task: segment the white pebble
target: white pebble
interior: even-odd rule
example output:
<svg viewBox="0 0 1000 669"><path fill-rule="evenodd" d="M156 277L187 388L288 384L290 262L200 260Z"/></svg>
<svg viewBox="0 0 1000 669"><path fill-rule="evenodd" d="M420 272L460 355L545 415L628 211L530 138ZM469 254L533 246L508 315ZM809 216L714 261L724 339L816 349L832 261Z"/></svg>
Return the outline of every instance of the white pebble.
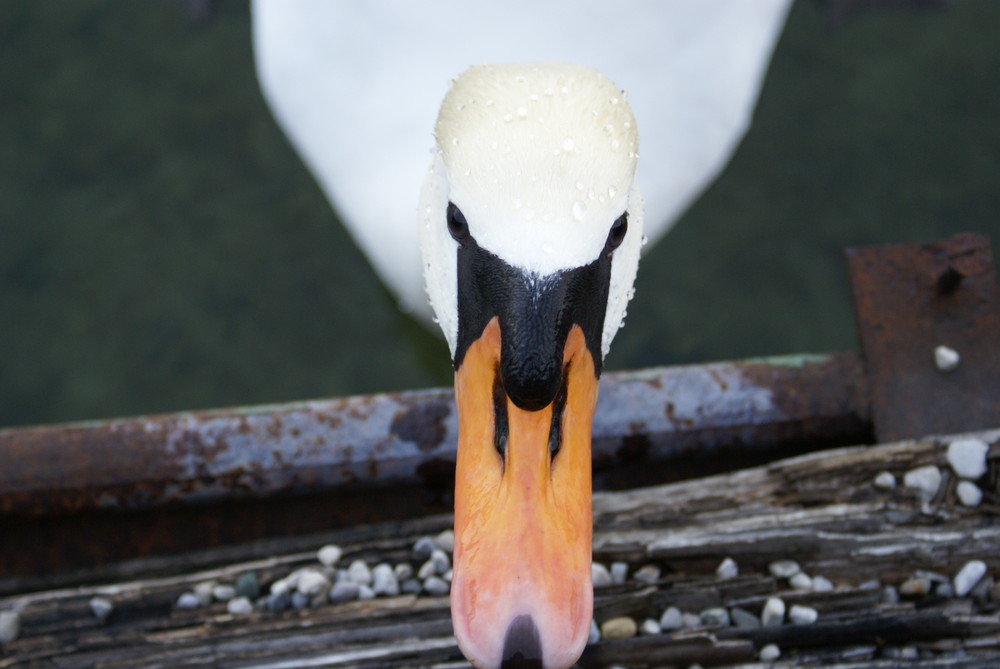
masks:
<svg viewBox="0 0 1000 669"><path fill-rule="evenodd" d="M976 507L982 502L983 493L977 485L969 481L960 481L956 490L958 498L963 505L969 507Z"/></svg>
<svg viewBox="0 0 1000 669"><path fill-rule="evenodd" d="M360 590L360 586L352 581L348 580L335 583L330 589L328 597L332 603L340 603L353 600L358 598Z"/></svg>
<svg viewBox="0 0 1000 669"><path fill-rule="evenodd" d="M769 571L774 578L790 578L800 572L800 567L798 563L792 560L781 560L770 563L769 567Z"/></svg>
<svg viewBox="0 0 1000 669"><path fill-rule="evenodd" d="M669 607L664 612L659 620L659 624L662 631L673 631L681 629L683 626L683 616L680 610L675 607Z"/></svg>
<svg viewBox="0 0 1000 669"><path fill-rule="evenodd" d="M429 559L421 565L417 572L417 579L423 580L437 574L437 568L433 560Z"/></svg>
<svg viewBox="0 0 1000 669"><path fill-rule="evenodd" d="M453 570L451 569L446 570L441 576L441 578L451 584L453 577Z"/></svg>
<svg viewBox="0 0 1000 669"><path fill-rule="evenodd" d="M227 603L227 610L230 614L237 615L246 615L253 612L253 604L248 598L240 596L229 599Z"/></svg>
<svg viewBox="0 0 1000 669"><path fill-rule="evenodd" d="M896 485L896 480L894 475L887 471L881 471L876 476L873 483L877 488L885 490L895 489Z"/></svg>
<svg viewBox="0 0 1000 669"><path fill-rule="evenodd" d="M450 590L449 584L443 579L437 576L432 575L423 581L423 588L429 595L436 596L442 596L448 594Z"/></svg>
<svg viewBox="0 0 1000 669"><path fill-rule="evenodd" d="M960 356L958 352L948 346L940 345L934 349L933 355L936 367L943 372L950 372L957 368L960 362Z"/></svg>
<svg viewBox="0 0 1000 669"><path fill-rule="evenodd" d="M211 604L213 600L213 590L217 584L213 581L205 581L196 584L193 590L193 593L199 601L201 606L207 606Z"/></svg>
<svg viewBox="0 0 1000 669"><path fill-rule="evenodd" d="M953 581L956 594L959 597L963 597L971 591L987 572L987 566L982 560L973 560L966 563L955 576Z"/></svg>
<svg viewBox="0 0 1000 669"><path fill-rule="evenodd" d="M424 536L419 538L415 543L413 549L417 554L426 557L430 555L433 550L437 547L434 541L434 539L428 536Z"/></svg>
<svg viewBox="0 0 1000 669"><path fill-rule="evenodd" d="M613 562L610 569L611 579L614 584L623 584L627 580L628 572L628 564L624 562Z"/></svg>
<svg viewBox="0 0 1000 669"><path fill-rule="evenodd" d="M435 549L431 554L429 561L433 563L436 574L440 575L451 568L451 561L447 553L440 549Z"/></svg>
<svg viewBox="0 0 1000 669"><path fill-rule="evenodd" d="M453 553L454 543L454 534L452 529L446 529L433 538L436 546L449 553Z"/></svg>
<svg viewBox="0 0 1000 669"><path fill-rule="evenodd" d="M766 602L762 610L761 617L762 624L765 626L777 626L781 625L784 619L786 605L782 599L775 597L771 597Z"/></svg>
<svg viewBox="0 0 1000 669"><path fill-rule="evenodd" d="M815 576L812 580L812 588L814 592L829 592L834 590L834 586L830 580L822 576Z"/></svg>
<svg viewBox="0 0 1000 669"><path fill-rule="evenodd" d="M953 440L949 445L947 453L947 459L951 467L959 477L974 480L978 479L986 473L987 467L986 458L990 448L984 441L974 438Z"/></svg>
<svg viewBox="0 0 1000 669"><path fill-rule="evenodd" d="M269 589L270 595L279 596L285 593L290 592L291 588L287 580L285 579L278 579L271 584Z"/></svg>
<svg viewBox="0 0 1000 669"><path fill-rule="evenodd" d="M718 579L725 580L735 578L739 572L737 563L731 558L727 557L719 564L715 572Z"/></svg>
<svg viewBox="0 0 1000 669"><path fill-rule="evenodd" d="M651 636L659 635L661 632L661 628L658 621L647 617L640 625L638 630L640 635Z"/></svg>
<svg viewBox="0 0 1000 669"><path fill-rule="evenodd" d="M391 565L384 563L380 563L374 567L372 572L373 576L373 583L372 588L376 595L393 596L400 595L399 582Z"/></svg>
<svg viewBox="0 0 1000 669"><path fill-rule="evenodd" d="M107 619L113 611L114 607L112 603L106 598L94 596L89 602L89 606L94 616L102 621Z"/></svg>
<svg viewBox="0 0 1000 669"><path fill-rule="evenodd" d="M327 544L320 548L317 553L317 558L320 563L327 567L331 567L335 566L342 556L343 552L341 548L334 544Z"/></svg>
<svg viewBox="0 0 1000 669"><path fill-rule="evenodd" d="M348 566L348 575L351 580L360 585L371 585L372 581L372 577L371 570L364 561L360 559L356 559Z"/></svg>
<svg viewBox="0 0 1000 669"><path fill-rule="evenodd" d="M193 610L202 606L201 600L192 592L185 592L180 595L175 603L175 607L180 610Z"/></svg>
<svg viewBox="0 0 1000 669"><path fill-rule="evenodd" d="M764 662L772 662L780 658L781 654L779 647L772 643L764 646L759 652L759 659Z"/></svg>
<svg viewBox="0 0 1000 669"><path fill-rule="evenodd" d="M813 579L802 571L789 578L789 583L793 589L800 590L813 590Z"/></svg>
<svg viewBox="0 0 1000 669"><path fill-rule="evenodd" d="M397 579L401 582L408 580L413 576L414 572L413 567L409 563L403 562L395 565L394 570Z"/></svg>
<svg viewBox="0 0 1000 669"><path fill-rule="evenodd" d="M931 500L936 494L940 485L941 479L941 473L937 466L929 465L927 466L919 467L909 471L904 475L904 484L906 487L916 491L923 500Z"/></svg>
<svg viewBox="0 0 1000 669"><path fill-rule="evenodd" d="M713 607L702 611L700 615L700 619L702 623L708 626L728 626L730 623L730 616L728 611L723 607Z"/></svg>
<svg viewBox="0 0 1000 669"><path fill-rule="evenodd" d="M636 623L631 617L625 616L619 616L605 621L600 627L601 635L603 639L622 639L634 637L638 630Z"/></svg>
<svg viewBox="0 0 1000 669"><path fill-rule="evenodd" d="M602 564L595 561L592 565L592 579L594 587L603 587L611 585L612 581L610 573L607 568Z"/></svg>
<svg viewBox="0 0 1000 669"><path fill-rule="evenodd" d="M636 581L649 584L656 584L659 580L661 572L660 568L654 565L645 565L634 572L633 577Z"/></svg>
<svg viewBox="0 0 1000 669"><path fill-rule="evenodd" d="M817 610L811 607L800 605L793 605L789 611L789 619L791 623L801 625L806 625L814 623L818 618L818 614Z"/></svg>
<svg viewBox="0 0 1000 669"><path fill-rule="evenodd" d="M214 599L221 602L224 601L229 601L236 596L235 589L232 585L224 584L214 585L212 589L212 595Z"/></svg>
<svg viewBox="0 0 1000 669"><path fill-rule="evenodd" d="M302 572L298 580L297 586L297 590L307 596L312 597L321 593L325 593L330 586L330 581L323 573L317 570L307 570Z"/></svg>
<svg viewBox="0 0 1000 669"><path fill-rule="evenodd" d="M369 600L374 598L375 596L374 590L368 585L359 585L358 594L358 600Z"/></svg>
<svg viewBox="0 0 1000 669"><path fill-rule="evenodd" d="M6 644L15 640L20 635L20 614L15 611L4 610L0 612L0 644Z"/></svg>

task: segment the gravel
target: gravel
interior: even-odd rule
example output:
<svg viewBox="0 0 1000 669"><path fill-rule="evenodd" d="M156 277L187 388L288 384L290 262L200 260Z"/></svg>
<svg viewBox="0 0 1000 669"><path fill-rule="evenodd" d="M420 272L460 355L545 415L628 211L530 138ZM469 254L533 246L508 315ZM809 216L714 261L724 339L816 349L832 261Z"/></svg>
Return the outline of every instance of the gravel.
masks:
<svg viewBox="0 0 1000 669"><path fill-rule="evenodd" d="M654 565L645 565L634 572L633 577L636 581L647 584L655 584L659 581L661 573L660 568Z"/></svg>
<svg viewBox="0 0 1000 669"><path fill-rule="evenodd" d="M340 603L354 600L358 598L360 589L360 585L355 582L350 580L334 583L329 592L329 600L334 603Z"/></svg>
<svg viewBox="0 0 1000 669"><path fill-rule="evenodd" d="M943 372L950 372L956 369L960 363L960 355L956 350L944 345L940 345L934 348L933 355L936 367Z"/></svg>
<svg viewBox="0 0 1000 669"><path fill-rule="evenodd" d="M428 536L418 538L413 547L413 551L419 556L424 557L429 557L433 550L438 547L433 538Z"/></svg>
<svg viewBox="0 0 1000 669"><path fill-rule="evenodd" d="M20 634L20 614L15 611L4 610L0 612L0 644L6 644L15 640Z"/></svg>
<svg viewBox="0 0 1000 669"><path fill-rule="evenodd" d="M633 618L625 616L621 616L606 620L600 627L601 635L602 639L624 639L634 637L637 632L637 624Z"/></svg>
<svg viewBox="0 0 1000 669"><path fill-rule="evenodd" d="M253 601L259 598L261 590L258 577L255 571L249 571L240 575L235 582L235 594L246 598Z"/></svg>
<svg viewBox="0 0 1000 669"><path fill-rule="evenodd" d="M941 473L938 467L931 465L919 467L909 471L904 475L904 486L912 490L916 491L921 499L928 501L935 496L939 488L941 481Z"/></svg>
<svg viewBox="0 0 1000 669"><path fill-rule="evenodd" d="M602 564L595 561L592 565L592 579L594 587L604 587L612 584L612 580L609 570Z"/></svg>
<svg viewBox="0 0 1000 669"><path fill-rule="evenodd" d="M105 598L96 596L90 599L89 604L90 609L94 616L102 621L106 620L110 616L114 609L112 602Z"/></svg>
<svg viewBox="0 0 1000 669"><path fill-rule="evenodd" d="M183 592L178 598L175 604L175 608L182 610L194 610L202 607L203 605L199 597L192 592Z"/></svg>
<svg viewBox="0 0 1000 669"><path fill-rule="evenodd" d="M392 566L387 563L380 563L373 568L373 580L372 589L376 595L393 596L399 595L400 591L400 585Z"/></svg>
<svg viewBox="0 0 1000 669"><path fill-rule="evenodd" d="M983 494L979 487L974 483L963 480L958 483L956 493L961 503L967 507L978 507L982 500Z"/></svg>
<svg viewBox="0 0 1000 669"><path fill-rule="evenodd" d="M963 597L969 594L986 573L987 567L985 563L979 560L973 560L966 563L955 576L953 582L956 596Z"/></svg>
<svg viewBox="0 0 1000 669"><path fill-rule="evenodd" d="M990 448L983 440L972 438L968 439L960 439L950 442L947 452L947 460L952 469L959 477L972 480L978 479L986 473L987 467L987 454Z"/></svg>
<svg viewBox="0 0 1000 669"><path fill-rule="evenodd" d="M769 571L772 576L776 578L791 578L801 571L798 563L793 560L781 560L770 563L769 567Z"/></svg>
<svg viewBox="0 0 1000 669"><path fill-rule="evenodd" d="M814 623L818 618L818 613L816 609L807 606L799 605L793 605L788 612L789 621L793 624L806 625Z"/></svg>
<svg viewBox="0 0 1000 669"><path fill-rule="evenodd" d="M218 584L213 587L211 591L213 599L222 602L228 601L236 596L236 590L232 585L224 584Z"/></svg>
<svg viewBox="0 0 1000 669"><path fill-rule="evenodd" d="M759 628L761 625L761 620L754 614L740 607L733 607L730 611L730 617L734 626L745 629L752 628Z"/></svg>
<svg viewBox="0 0 1000 669"><path fill-rule="evenodd" d="M776 597L770 597L762 608L761 619L763 626L780 626L783 622L786 608L783 600Z"/></svg>
<svg viewBox="0 0 1000 669"><path fill-rule="evenodd" d="M722 607L713 607L703 610L700 614L700 620L704 625L713 627L722 626L729 626L730 622L730 616L728 610Z"/></svg>
<svg viewBox="0 0 1000 669"><path fill-rule="evenodd" d="M684 624L682 611L675 607L669 607L664 611L659 620L660 627L663 632L675 631L683 628Z"/></svg>
<svg viewBox="0 0 1000 669"><path fill-rule="evenodd" d="M307 596L312 597L324 593L330 588L331 584L329 580L325 574L317 569L309 569L303 571L298 579L297 586L297 591ZM369 573L369 583L370 581L370 571Z"/></svg>
<svg viewBox="0 0 1000 669"><path fill-rule="evenodd" d="M726 557L719 565L716 569L716 577L722 580L728 580L737 577L739 573L738 566L736 562L730 557Z"/></svg>
<svg viewBox="0 0 1000 669"><path fill-rule="evenodd" d="M435 536L433 540L435 545L439 548L449 553L453 553L454 543L454 534L452 529L446 529Z"/></svg>
<svg viewBox="0 0 1000 669"><path fill-rule="evenodd" d="M830 580L822 576L815 576L812 580L812 588L814 592L829 592L834 590L834 586Z"/></svg>
<svg viewBox="0 0 1000 669"><path fill-rule="evenodd" d="M348 566L348 578L359 585L371 585L373 577L371 570L363 560L356 559Z"/></svg>
<svg viewBox="0 0 1000 669"><path fill-rule="evenodd" d="M599 628L597 625L596 621L592 619L587 644L591 645L595 644L599 642L601 637Z"/></svg>
<svg viewBox="0 0 1000 669"><path fill-rule="evenodd" d="M334 567L339 561L343 555L343 551L340 546L333 544L327 544L320 548L317 553L317 560L323 565L327 567Z"/></svg>
<svg viewBox="0 0 1000 669"><path fill-rule="evenodd" d="M646 636L653 636L661 634L662 631L659 623L656 619L646 618L639 627L639 634Z"/></svg>
<svg viewBox="0 0 1000 669"><path fill-rule="evenodd" d="M789 581L790 586L794 589L808 591L813 589L813 579L803 572L799 572L790 578Z"/></svg>
<svg viewBox="0 0 1000 669"><path fill-rule="evenodd" d="M229 599L227 603L227 610L230 614L237 615L246 615L252 613L254 609L253 604L248 598L240 596Z"/></svg>
<svg viewBox="0 0 1000 669"><path fill-rule="evenodd" d="M617 584L624 584L627 580L629 568L627 563L618 561L611 564L610 571L612 583Z"/></svg>
<svg viewBox="0 0 1000 669"><path fill-rule="evenodd" d="M764 662L772 662L780 658L781 652L778 646L772 643L764 646L759 652L759 659Z"/></svg>
<svg viewBox="0 0 1000 669"><path fill-rule="evenodd" d="M423 588L426 593L432 596L442 596L447 595L450 591L450 584L446 581L438 576L433 575L426 578L423 582Z"/></svg>
<svg viewBox="0 0 1000 669"><path fill-rule="evenodd" d="M873 483L878 489L887 490L894 489L896 486L896 479L894 475L887 471L879 472L874 479Z"/></svg>

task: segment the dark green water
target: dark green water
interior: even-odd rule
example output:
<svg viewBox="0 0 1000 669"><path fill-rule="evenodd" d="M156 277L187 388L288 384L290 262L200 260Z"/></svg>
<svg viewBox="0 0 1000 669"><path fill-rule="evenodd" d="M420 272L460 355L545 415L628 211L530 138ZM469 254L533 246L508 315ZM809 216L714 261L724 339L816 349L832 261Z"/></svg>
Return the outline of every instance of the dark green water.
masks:
<svg viewBox="0 0 1000 669"><path fill-rule="evenodd" d="M444 344L398 312L273 122L259 94L252 66L248 9L243 2L220 2L206 21L193 22L165 0L134 2L5 0L0 6L0 425L62 421L448 384L452 375ZM841 248L848 245L932 239L967 230L1000 236L1000 1L959 0L940 10L874 10L836 22L820 0L796 2L763 91L754 126L724 175L644 260L628 320L607 361L609 369L787 353L845 349L857 346Z"/></svg>

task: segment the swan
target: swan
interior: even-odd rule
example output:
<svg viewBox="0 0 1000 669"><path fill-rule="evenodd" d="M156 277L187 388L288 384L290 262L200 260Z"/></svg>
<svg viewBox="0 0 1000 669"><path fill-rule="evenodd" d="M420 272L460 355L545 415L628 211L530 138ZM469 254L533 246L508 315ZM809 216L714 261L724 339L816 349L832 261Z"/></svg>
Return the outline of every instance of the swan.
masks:
<svg viewBox="0 0 1000 669"><path fill-rule="evenodd" d="M645 237L658 238L725 163L745 131L765 67L790 0L719 0L623 3L613 8L590 1L542 3L513 0L496 7L449 1L418 4L397 2L330 3L313 0L254 0L254 47L261 87L277 119L383 280L399 296L401 307L426 316L428 301L453 356L459 437L456 466L454 571L451 599L453 628L461 650L476 667L568 667L580 658L592 621L590 432L603 360L624 318ZM448 83L446 79L472 62L507 63L473 66ZM644 119L641 174L637 118Z"/></svg>

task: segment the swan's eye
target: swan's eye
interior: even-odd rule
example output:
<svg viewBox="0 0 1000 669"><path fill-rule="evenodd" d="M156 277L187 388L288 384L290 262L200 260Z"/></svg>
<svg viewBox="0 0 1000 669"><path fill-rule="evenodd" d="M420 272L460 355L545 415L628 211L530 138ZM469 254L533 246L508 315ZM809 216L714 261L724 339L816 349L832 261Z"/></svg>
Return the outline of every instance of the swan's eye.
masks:
<svg viewBox="0 0 1000 669"><path fill-rule="evenodd" d="M613 223L606 241L605 252L609 253L617 248L624 240L628 227L628 213L625 212Z"/></svg>
<svg viewBox="0 0 1000 669"><path fill-rule="evenodd" d="M448 229L452 237L461 244L469 238L469 230L467 221L464 215L454 203L449 202L447 210L447 223Z"/></svg>

